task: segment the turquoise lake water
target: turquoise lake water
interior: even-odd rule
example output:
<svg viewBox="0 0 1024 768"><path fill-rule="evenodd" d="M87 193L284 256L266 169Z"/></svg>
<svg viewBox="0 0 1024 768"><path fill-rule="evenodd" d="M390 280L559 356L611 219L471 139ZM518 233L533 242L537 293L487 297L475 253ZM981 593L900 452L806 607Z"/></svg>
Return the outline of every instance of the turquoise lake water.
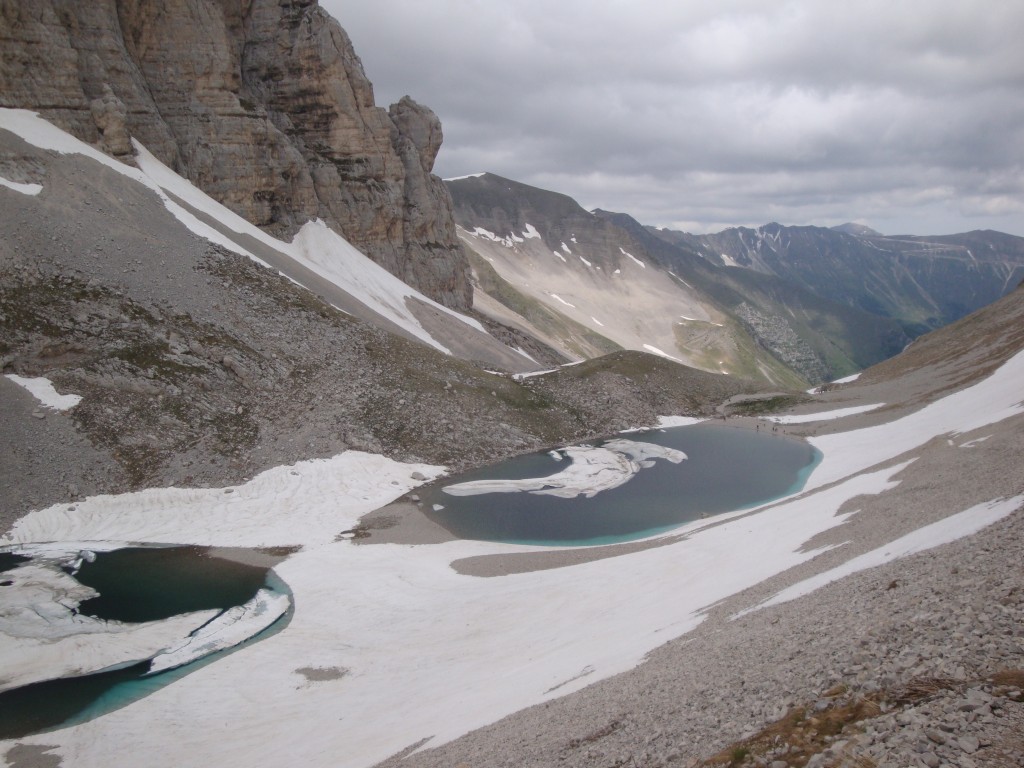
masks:
<svg viewBox="0 0 1024 768"><path fill-rule="evenodd" d="M211 555L204 547L133 547L98 553L94 563L84 563L74 578L100 592L100 597L81 602L78 613L104 619L131 622L159 620L190 611L228 608L245 603L264 587L279 593L291 594L286 584L269 568L247 565ZM282 630L291 618L291 609L272 626L240 645L208 656L178 668L147 676L149 661L121 669L85 676L47 681L0 693L0 739L16 738L81 723L131 703L230 653Z"/></svg>
<svg viewBox="0 0 1024 768"><path fill-rule="evenodd" d="M683 451L689 457L677 465L659 458L653 467L642 469L625 484L592 497L562 498L523 492L454 496L442 492L444 486L473 480L548 477L565 469L568 459L557 461L545 452L515 457L500 464L444 479L421 492L426 515L460 538L539 545L582 546L624 542L666 531L703 517L754 507L799 491L822 456L809 443L768 431L760 432L714 424L696 425L622 435L615 438L654 444Z"/></svg>

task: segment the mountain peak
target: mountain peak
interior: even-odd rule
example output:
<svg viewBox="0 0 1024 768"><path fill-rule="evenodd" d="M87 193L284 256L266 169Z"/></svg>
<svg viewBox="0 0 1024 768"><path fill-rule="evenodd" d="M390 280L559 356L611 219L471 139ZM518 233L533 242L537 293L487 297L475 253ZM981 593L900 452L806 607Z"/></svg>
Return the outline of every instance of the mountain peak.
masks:
<svg viewBox="0 0 1024 768"><path fill-rule="evenodd" d="M881 237L881 233L865 225L853 222L848 222L843 224L831 227L831 230L859 237Z"/></svg>

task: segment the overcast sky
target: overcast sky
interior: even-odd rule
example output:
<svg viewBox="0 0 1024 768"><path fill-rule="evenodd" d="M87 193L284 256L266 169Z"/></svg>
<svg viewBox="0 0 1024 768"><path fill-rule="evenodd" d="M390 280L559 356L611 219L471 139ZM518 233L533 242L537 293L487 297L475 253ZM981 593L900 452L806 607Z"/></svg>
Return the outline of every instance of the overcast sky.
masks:
<svg viewBox="0 0 1024 768"><path fill-rule="evenodd" d="M406 94L435 111L443 123L445 140L434 170L443 178L487 171L572 196L585 207L627 212L644 223L701 233L736 225L864 223L886 234L942 234L989 228L1024 236L1024 3L1019 0L860 0L853 2L734 0L553 0L320 0L348 32L374 86L377 104L385 107Z"/></svg>

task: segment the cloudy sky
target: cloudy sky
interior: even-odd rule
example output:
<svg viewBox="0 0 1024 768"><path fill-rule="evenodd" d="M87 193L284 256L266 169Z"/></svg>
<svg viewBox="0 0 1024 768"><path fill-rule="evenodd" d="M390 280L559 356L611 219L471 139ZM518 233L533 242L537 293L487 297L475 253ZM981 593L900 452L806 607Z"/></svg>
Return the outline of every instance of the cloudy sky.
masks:
<svg viewBox="0 0 1024 768"><path fill-rule="evenodd" d="M1017 0L864 0L849 2L734 0L588 0L320 0L349 33L382 107L407 94L437 112L446 137L434 171L444 177L488 171L573 196L585 207L627 212L646 223L700 233L735 225L864 223L886 234L944 234L988 227L1024 236L1024 3Z"/></svg>

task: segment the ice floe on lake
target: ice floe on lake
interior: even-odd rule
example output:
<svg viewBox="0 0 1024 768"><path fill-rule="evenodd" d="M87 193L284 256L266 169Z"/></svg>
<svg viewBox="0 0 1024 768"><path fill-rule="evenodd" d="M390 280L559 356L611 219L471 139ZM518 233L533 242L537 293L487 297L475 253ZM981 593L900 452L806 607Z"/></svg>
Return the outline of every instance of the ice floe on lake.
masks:
<svg viewBox="0 0 1024 768"><path fill-rule="evenodd" d="M603 491L618 487L627 482L643 468L653 466L654 459L661 458L677 464L688 457L681 451L648 443L619 439L605 442L603 446L573 446L559 451L573 462L559 473L547 477L520 479L495 479L471 481L445 486L442 492L455 496L466 496L490 493L503 493L524 492L568 498L584 497L590 498Z"/></svg>
<svg viewBox="0 0 1024 768"><path fill-rule="evenodd" d="M30 196L35 196L40 194L43 188L41 184L15 182L0 176L0 185L17 192Z"/></svg>
<svg viewBox="0 0 1024 768"><path fill-rule="evenodd" d="M152 658L148 675L182 666L219 651L230 649L253 637L269 627L289 610L291 603L289 596L261 588L253 598L244 604L227 609L196 630L188 637L171 647L166 648Z"/></svg>

